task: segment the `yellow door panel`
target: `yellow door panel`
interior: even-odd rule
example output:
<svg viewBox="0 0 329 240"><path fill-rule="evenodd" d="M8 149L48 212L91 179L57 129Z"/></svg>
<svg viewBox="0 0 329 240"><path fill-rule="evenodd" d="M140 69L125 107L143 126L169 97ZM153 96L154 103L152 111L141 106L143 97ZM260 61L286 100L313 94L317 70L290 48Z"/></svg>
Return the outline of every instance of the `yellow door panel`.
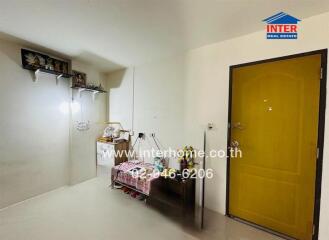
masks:
<svg viewBox="0 0 329 240"><path fill-rule="evenodd" d="M312 239L313 216L315 193L316 161L320 87L321 54L294 58L233 68L232 73L231 137L231 141L237 141L242 152L242 158L230 158L230 191L229 214L270 229L301 240L308 240Z"/></svg>

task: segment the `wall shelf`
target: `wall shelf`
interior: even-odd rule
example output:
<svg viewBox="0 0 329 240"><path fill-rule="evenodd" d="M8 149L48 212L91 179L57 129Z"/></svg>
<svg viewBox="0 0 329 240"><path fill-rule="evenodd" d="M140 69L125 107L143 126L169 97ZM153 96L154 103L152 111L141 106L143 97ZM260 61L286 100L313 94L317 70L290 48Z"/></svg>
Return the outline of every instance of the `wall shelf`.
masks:
<svg viewBox="0 0 329 240"><path fill-rule="evenodd" d="M83 87L72 87L70 88L75 89L77 90L79 94L79 98L81 97L81 93L85 91L87 92L91 92L93 97L93 100L95 100L96 93L97 94L102 93L106 93L108 92L103 90L99 90Z"/></svg>
<svg viewBox="0 0 329 240"><path fill-rule="evenodd" d="M71 74L59 72L52 70L41 68L35 68L27 66L23 66L23 68L32 71L34 71L35 76L34 81L35 82L37 82L39 79L39 75L40 73L44 73L56 75L56 83L58 83L58 80L61 78L70 78L74 75Z"/></svg>

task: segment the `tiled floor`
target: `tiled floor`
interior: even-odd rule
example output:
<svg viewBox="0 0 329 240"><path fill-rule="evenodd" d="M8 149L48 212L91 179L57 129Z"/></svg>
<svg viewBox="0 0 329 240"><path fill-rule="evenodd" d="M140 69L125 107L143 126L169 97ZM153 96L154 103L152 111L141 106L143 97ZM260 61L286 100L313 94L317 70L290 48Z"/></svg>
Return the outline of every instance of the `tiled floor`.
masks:
<svg viewBox="0 0 329 240"><path fill-rule="evenodd" d="M161 240L176 239L233 240L279 240L279 238L212 212L207 212L206 221L206 228L201 232L184 228L159 212L134 199L118 190L110 190L103 178L96 178L71 187L65 187L26 201L0 211L0 240L7 240L112 240L144 239Z"/></svg>

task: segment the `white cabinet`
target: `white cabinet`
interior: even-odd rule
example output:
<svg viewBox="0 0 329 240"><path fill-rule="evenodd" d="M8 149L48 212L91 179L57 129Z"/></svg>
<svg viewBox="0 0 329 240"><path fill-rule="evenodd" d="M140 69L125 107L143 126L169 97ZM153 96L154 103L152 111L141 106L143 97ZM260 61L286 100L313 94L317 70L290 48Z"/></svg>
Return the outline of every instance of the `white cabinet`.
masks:
<svg viewBox="0 0 329 240"><path fill-rule="evenodd" d="M127 156L129 149L129 142L111 143L106 143L98 141L97 142L97 165L106 166L112 167L128 160L128 156ZM118 156L116 158L116 152Z"/></svg>
<svg viewBox="0 0 329 240"><path fill-rule="evenodd" d="M113 167L115 164L115 145L111 143L109 143L97 142L97 165L100 165L109 167Z"/></svg>

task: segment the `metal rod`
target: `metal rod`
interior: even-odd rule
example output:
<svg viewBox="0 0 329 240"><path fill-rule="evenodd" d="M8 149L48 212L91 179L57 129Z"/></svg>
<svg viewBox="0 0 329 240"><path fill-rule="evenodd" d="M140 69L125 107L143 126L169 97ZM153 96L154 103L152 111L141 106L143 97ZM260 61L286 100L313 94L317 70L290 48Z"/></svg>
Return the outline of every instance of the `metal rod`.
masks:
<svg viewBox="0 0 329 240"><path fill-rule="evenodd" d="M204 215L205 199L205 178L202 178L202 201L201 218L201 229L205 228L204 227ZM202 168L203 166L204 173L206 170L206 129L204 132L204 144L203 148L204 154Z"/></svg>

